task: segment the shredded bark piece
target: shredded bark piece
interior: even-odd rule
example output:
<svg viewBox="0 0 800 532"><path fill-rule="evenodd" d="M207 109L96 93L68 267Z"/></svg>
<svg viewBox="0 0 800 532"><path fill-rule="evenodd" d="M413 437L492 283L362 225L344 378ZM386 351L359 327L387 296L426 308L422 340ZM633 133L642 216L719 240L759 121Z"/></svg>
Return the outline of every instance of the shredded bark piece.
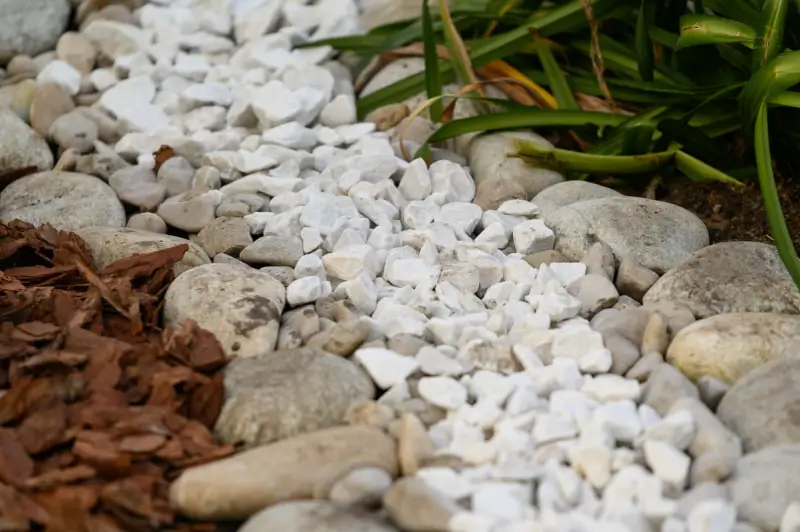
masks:
<svg viewBox="0 0 800 532"><path fill-rule="evenodd" d="M172 267L189 249L184 245L123 259L98 272L86 244L75 234L16 221L0 225L0 530L28 530L106 532L161 530L192 532L223 530L217 523L189 523L174 514L168 502L169 482L187 467L223 458L235 450L214 440L211 429L220 412L224 395L222 370L228 361L215 337L189 320L176 329L161 330L158 325L164 292L174 277Z"/></svg>

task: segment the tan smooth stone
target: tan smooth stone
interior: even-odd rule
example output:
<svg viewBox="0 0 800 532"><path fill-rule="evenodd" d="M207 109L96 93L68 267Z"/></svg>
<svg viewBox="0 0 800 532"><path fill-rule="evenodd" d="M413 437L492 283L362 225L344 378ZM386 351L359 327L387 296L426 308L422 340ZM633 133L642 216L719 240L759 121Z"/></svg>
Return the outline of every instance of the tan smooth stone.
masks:
<svg viewBox="0 0 800 532"><path fill-rule="evenodd" d="M732 313L718 315L698 321L682 329L673 340L667 352L666 360L679 369L692 380L708 375L728 384L734 384L752 370L767 362L800 355L800 316L771 313Z"/></svg>
<svg viewBox="0 0 800 532"><path fill-rule="evenodd" d="M367 467L379 467L394 478L398 473L398 467L395 441L380 430L359 425L332 428L305 434L253 449L220 461L188 469L170 487L170 498L172 506L185 516L199 520L244 519L264 508L284 501L310 499L317 493L328 493L334 482L353 469Z"/></svg>

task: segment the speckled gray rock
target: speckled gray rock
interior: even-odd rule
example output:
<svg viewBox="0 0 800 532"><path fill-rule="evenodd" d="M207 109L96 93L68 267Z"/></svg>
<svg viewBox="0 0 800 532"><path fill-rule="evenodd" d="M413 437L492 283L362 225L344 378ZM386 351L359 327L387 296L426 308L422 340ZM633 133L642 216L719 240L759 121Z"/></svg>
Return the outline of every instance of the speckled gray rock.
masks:
<svg viewBox="0 0 800 532"><path fill-rule="evenodd" d="M564 177L559 173L552 170L533 167L517 157L511 157L517 150L516 144L518 140L531 141L552 148L552 144L542 137L532 132L517 131L509 132L490 133L478 136L471 140L469 147L469 163L476 185L480 185L484 181L497 177L514 182L522 187L530 198L535 196L545 189L563 181Z"/></svg>
<svg viewBox="0 0 800 532"><path fill-rule="evenodd" d="M45 140L39 135L8 107L0 106L0 171L34 166L43 171L52 169L54 164L53 155Z"/></svg>
<svg viewBox="0 0 800 532"><path fill-rule="evenodd" d="M68 0L0 0L0 64L6 64L14 55L23 54L33 56L54 48L58 39L64 31L69 21L70 7Z"/></svg>
<svg viewBox="0 0 800 532"><path fill-rule="evenodd" d="M173 270L177 276L194 267L210 263L209 258L197 244L179 237L128 228L94 227L87 227L75 231L87 243L93 256L95 268L102 269L114 262L137 254L148 253L188 243L189 248L183 258L174 265Z"/></svg>
<svg viewBox="0 0 800 532"><path fill-rule="evenodd" d="M315 349L302 348L281 350L255 357L241 358L230 363L225 372L225 402L215 427L216 436L226 443L243 444L247 447L253 447L305 433L344 424L345 415L351 406L373 398L375 390L370 378L350 361Z"/></svg>
<svg viewBox="0 0 800 532"><path fill-rule="evenodd" d="M631 259L656 272L664 272L688 260L694 252L708 245L709 239L708 232L702 221L689 211L673 204L641 198L623 196L602 198L578 202L553 211L544 217L545 224L556 234L555 247L571 260L580 260L594 242L603 241L609 245L618 261Z"/></svg>
<svg viewBox="0 0 800 532"><path fill-rule="evenodd" d="M249 450L219 461L187 469L170 487L170 499L172 506L184 515L196 519L244 519L265 508L285 501L310 499L324 496L341 477L357 467L379 467L393 477L398 473L397 451L395 441L379 429L355 425L330 428L297 436Z"/></svg>
<svg viewBox="0 0 800 532"><path fill-rule="evenodd" d="M800 356L800 316L786 315L771 313L729 313L703 319L688 326L675 336L667 352L667 361L679 369L691 379L696 380L705 375L711 376L729 384L734 384L758 366L770 361Z"/></svg>
<svg viewBox="0 0 800 532"><path fill-rule="evenodd" d="M534 196L531 201L538 206L543 216L562 207L583 201L608 197L617 197L622 195L616 190L600 185L586 181L578 180L572 180L555 184L543 190Z"/></svg>
<svg viewBox="0 0 800 532"><path fill-rule="evenodd" d="M772 312L788 314L800 314L800 293L785 268L774 246L762 243L735 241L715 244L697 252L686 261L665 274L646 294L644 304L670 300L688 306L697 317L702 318L724 313L739 312Z"/></svg>
<svg viewBox="0 0 800 532"><path fill-rule="evenodd" d="M254 356L271 352L276 345L280 319L285 303L285 287L271 276L254 269L250 270L236 265L211 263L187 271L176 278L170 286L165 297L164 319L167 326L176 326L189 317L197 322L199 326L213 333L221 343L226 353L231 356Z"/></svg>
<svg viewBox="0 0 800 532"><path fill-rule="evenodd" d="M240 218L216 218L202 229L197 235L196 241L211 258L220 253L224 253L236 257L240 251L253 242L247 222Z"/></svg>
<svg viewBox="0 0 800 532"><path fill-rule="evenodd" d="M769 362L751 372L730 389L719 404L717 415L742 438L745 452L754 452L771 445L788 444L800 444L800 389L797 385L800 380L800 358L796 357Z"/></svg>
<svg viewBox="0 0 800 532"><path fill-rule="evenodd" d="M373 515L360 510L345 508L327 501L293 501L279 504L265 509L251 517L237 532L397 532L397 529Z"/></svg>
<svg viewBox="0 0 800 532"><path fill-rule="evenodd" d="M89 175L71 172L47 171L27 176L12 183L0 193L0 222L7 222L18 219L37 225L48 223L61 230L73 231L85 227L95 226L120 227L124 226L126 221L124 209L113 189L101 180Z"/></svg>
<svg viewBox="0 0 800 532"><path fill-rule="evenodd" d="M789 505L796 500L800 491L800 444L772 446L746 456L738 462L729 483L733 502L737 505L738 517L761 528L764 532L777 532L783 515Z"/></svg>
<svg viewBox="0 0 800 532"><path fill-rule="evenodd" d="M248 263L275 266L279 266L294 267L303 254L302 242L299 237L291 236L280 236L268 235L260 238L245 248L240 254L240 259Z"/></svg>

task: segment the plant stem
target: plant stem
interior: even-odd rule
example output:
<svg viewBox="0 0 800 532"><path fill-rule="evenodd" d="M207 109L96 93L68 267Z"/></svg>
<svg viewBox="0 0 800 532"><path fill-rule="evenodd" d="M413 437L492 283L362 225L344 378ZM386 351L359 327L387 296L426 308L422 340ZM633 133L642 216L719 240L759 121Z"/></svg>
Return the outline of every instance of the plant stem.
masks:
<svg viewBox="0 0 800 532"><path fill-rule="evenodd" d="M772 236L780 256L786 268L796 285L800 288L800 261L796 253L782 210L773 172L769 141L767 105L762 103L756 118L754 142L759 181L766 214Z"/></svg>
<svg viewBox="0 0 800 532"><path fill-rule="evenodd" d="M624 174L636 174L652 172L660 168L666 163L672 161L675 155L675 150L663 152L629 156L614 156L589 154L554 148L548 148L529 141L518 141L518 155L530 161L539 166L564 171L573 171L593 173Z"/></svg>

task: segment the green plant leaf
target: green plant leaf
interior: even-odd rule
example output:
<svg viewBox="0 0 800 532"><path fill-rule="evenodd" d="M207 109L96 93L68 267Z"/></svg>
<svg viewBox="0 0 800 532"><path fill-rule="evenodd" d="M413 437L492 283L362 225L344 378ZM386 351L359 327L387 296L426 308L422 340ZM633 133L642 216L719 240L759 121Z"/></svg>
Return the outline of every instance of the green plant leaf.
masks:
<svg viewBox="0 0 800 532"><path fill-rule="evenodd" d="M766 214L775 246L786 268L796 285L800 288L800 263L781 206L772 168L772 159L770 151L767 110L767 105L762 103L757 112L754 133L754 146L760 186Z"/></svg>
<svg viewBox="0 0 800 532"><path fill-rule="evenodd" d="M676 45L678 50L693 46L714 44L733 43L739 43L750 48L754 46L756 38L756 31L748 25L740 22L711 15L702 15L692 14L681 17L680 36Z"/></svg>
<svg viewBox="0 0 800 532"><path fill-rule="evenodd" d="M785 93L774 94L768 98L768 104L775 105L787 107L800 108L800 93L796 92L783 92Z"/></svg>
<svg viewBox="0 0 800 532"><path fill-rule="evenodd" d="M559 32L572 30L586 25L583 9L582 0L571 0L536 17L529 22L508 32L483 39L480 44L475 44L470 55L474 67L479 67L516 52L529 42L529 32L532 28L545 37ZM364 116L376 108L408 98L424 90L425 84L424 74L416 74L359 99L357 106L359 116ZM619 5L619 0L592 0L592 5L596 19L600 18ZM444 63L440 70L445 84L451 81L454 77L451 64Z"/></svg>
<svg viewBox="0 0 800 532"><path fill-rule="evenodd" d="M774 58L782 51L784 31L787 16L788 0L764 0L762 8L756 44L753 56L753 71L758 70Z"/></svg>
<svg viewBox="0 0 800 532"><path fill-rule="evenodd" d="M442 118L443 106L441 99L437 99L442 93L442 78L439 69L439 60L437 54L437 49L431 13L428 4L428 0L423 0L422 5L422 20L425 72L426 90L428 99L435 99L431 105L429 111L432 122L437 123L441 122Z"/></svg>
<svg viewBox="0 0 800 532"><path fill-rule="evenodd" d="M547 43L539 37L535 37L536 47L536 51L548 81L552 93L556 100L559 109L570 109L577 110L579 107L575 100L570 86L566 78Z"/></svg>
<svg viewBox="0 0 800 532"><path fill-rule="evenodd" d="M637 20L635 36L636 46L636 53L638 61L639 73L642 79L646 81L653 81L654 77L654 68L653 64L654 58L653 49L653 45L650 38L650 28L654 26L654 4L653 0L641 0L639 11L637 16Z"/></svg>
<svg viewBox="0 0 800 532"><path fill-rule="evenodd" d="M800 51L787 52L777 56L755 73L744 87L739 98L743 128L748 140L752 140L756 117L763 103L774 95L785 91L800 82Z"/></svg>
<svg viewBox="0 0 800 532"><path fill-rule="evenodd" d="M626 121L627 117L615 114L596 112L577 111L554 109L529 108L525 110L472 117L450 122L442 126L428 139L427 143L435 143L468 133L538 127L573 127L589 125L602 126L618 126Z"/></svg>
<svg viewBox="0 0 800 532"><path fill-rule="evenodd" d="M759 10L751 3L746 0L704 0L704 7L724 16L746 24L759 19Z"/></svg>
<svg viewBox="0 0 800 532"><path fill-rule="evenodd" d="M682 151L678 151L675 155L675 164L676 168L692 180L699 181L717 181L742 186L742 182L727 174L718 170L698 159Z"/></svg>
<svg viewBox="0 0 800 532"><path fill-rule="evenodd" d="M652 140L656 130L656 124L651 122L646 122L632 127L626 128L623 134L623 140L621 150L621 155L640 155L650 152Z"/></svg>

